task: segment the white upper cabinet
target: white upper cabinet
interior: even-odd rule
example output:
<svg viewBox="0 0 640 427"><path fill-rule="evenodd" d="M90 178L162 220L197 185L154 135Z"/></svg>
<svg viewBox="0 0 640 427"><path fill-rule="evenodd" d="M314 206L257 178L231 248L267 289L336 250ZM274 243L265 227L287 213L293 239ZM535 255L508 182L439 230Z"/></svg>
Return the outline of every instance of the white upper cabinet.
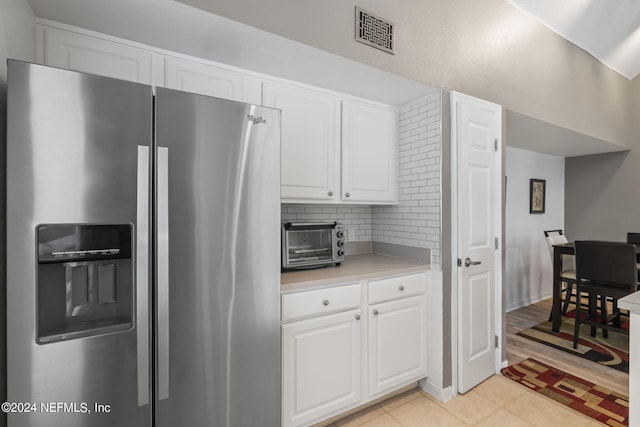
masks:
<svg viewBox="0 0 640 427"><path fill-rule="evenodd" d="M119 42L115 38L104 39L88 35L42 26L43 39L41 43L42 62L46 65L163 87L210 96L261 105L262 101L261 90L261 79L230 68L219 67L204 60L199 62L181 58L126 44L126 41Z"/></svg>
<svg viewBox="0 0 640 427"><path fill-rule="evenodd" d="M282 109L281 197L283 202L294 203L345 203L368 204L392 204L397 202L396 153L397 141L396 112L394 108L354 101L345 101L336 95L266 81L263 85L263 105Z"/></svg>
<svg viewBox="0 0 640 427"><path fill-rule="evenodd" d="M261 104L261 83L259 79L237 72L217 67L172 57L166 57L165 62L165 87L178 90L254 104Z"/></svg>
<svg viewBox="0 0 640 427"><path fill-rule="evenodd" d="M281 109L281 201L287 203L365 204L393 204L397 202L397 132L395 108L299 84L276 82L267 77L213 62L185 56L105 35L83 34L79 29L74 31L38 24L38 57L42 64L83 72L243 102Z"/></svg>
<svg viewBox="0 0 640 427"><path fill-rule="evenodd" d="M266 81L263 85L263 105L282 109L281 130L281 197L284 202L311 202L339 200L340 146L340 103L337 97L310 90Z"/></svg>
<svg viewBox="0 0 640 427"><path fill-rule="evenodd" d="M396 181L397 136L396 114L395 109L369 104L347 101L343 101L342 107L342 200L346 202L395 203L397 198Z"/></svg>
<svg viewBox="0 0 640 427"><path fill-rule="evenodd" d="M153 53L140 49L109 41L46 27L45 32L45 39L43 51L45 65L141 83L152 84L152 73Z"/></svg>

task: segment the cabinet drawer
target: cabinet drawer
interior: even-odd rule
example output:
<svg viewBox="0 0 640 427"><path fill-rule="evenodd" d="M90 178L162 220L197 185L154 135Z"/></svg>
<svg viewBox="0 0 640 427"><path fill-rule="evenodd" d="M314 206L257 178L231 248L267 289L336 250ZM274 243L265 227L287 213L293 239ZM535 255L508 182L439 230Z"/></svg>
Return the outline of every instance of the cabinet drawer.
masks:
<svg viewBox="0 0 640 427"><path fill-rule="evenodd" d="M368 287L369 304L373 304L385 301L421 294L426 292L427 280L426 273L421 273L404 276L396 277L380 280L370 281Z"/></svg>
<svg viewBox="0 0 640 427"><path fill-rule="evenodd" d="M285 322L303 318L333 313L360 307L361 295L361 284L352 284L322 289L288 294L282 295L282 321Z"/></svg>

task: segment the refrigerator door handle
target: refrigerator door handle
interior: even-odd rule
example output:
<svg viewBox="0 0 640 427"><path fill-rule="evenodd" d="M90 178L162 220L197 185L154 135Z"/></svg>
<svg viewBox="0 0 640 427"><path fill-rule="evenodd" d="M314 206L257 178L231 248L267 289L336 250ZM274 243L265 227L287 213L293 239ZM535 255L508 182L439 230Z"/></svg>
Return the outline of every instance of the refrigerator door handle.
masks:
<svg viewBox="0 0 640 427"><path fill-rule="evenodd" d="M168 147L158 147L157 156L157 280L157 304L158 328L157 332L158 358L158 399L161 400L169 398L169 245L168 198Z"/></svg>
<svg viewBox="0 0 640 427"><path fill-rule="evenodd" d="M136 324L137 360L138 406L148 405L150 392L149 339L149 218L149 181L150 177L149 170L149 146L138 146L137 185L137 217L136 240Z"/></svg>

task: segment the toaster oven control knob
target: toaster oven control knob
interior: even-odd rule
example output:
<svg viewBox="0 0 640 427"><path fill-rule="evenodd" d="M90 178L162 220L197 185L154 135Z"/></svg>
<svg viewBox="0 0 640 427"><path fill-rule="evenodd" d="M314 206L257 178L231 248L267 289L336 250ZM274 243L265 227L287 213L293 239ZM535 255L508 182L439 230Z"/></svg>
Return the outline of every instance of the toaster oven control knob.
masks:
<svg viewBox="0 0 640 427"><path fill-rule="evenodd" d="M344 241L340 240L338 240L336 244L337 244L338 247L343 247L344 245Z"/></svg>
<svg viewBox="0 0 640 427"><path fill-rule="evenodd" d="M340 239L344 237L344 233L341 229L340 231L337 231L337 237L340 238Z"/></svg>
<svg viewBox="0 0 640 427"><path fill-rule="evenodd" d="M344 251L342 250L338 250L337 253L338 256L342 257L344 255Z"/></svg>

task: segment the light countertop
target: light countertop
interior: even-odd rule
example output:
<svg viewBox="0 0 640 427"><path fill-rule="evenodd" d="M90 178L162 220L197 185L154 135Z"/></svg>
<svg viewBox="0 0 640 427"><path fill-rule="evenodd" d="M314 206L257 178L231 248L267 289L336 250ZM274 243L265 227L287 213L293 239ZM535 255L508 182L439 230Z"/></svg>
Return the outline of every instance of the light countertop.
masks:
<svg viewBox="0 0 640 427"><path fill-rule="evenodd" d="M424 264L413 261L376 254L364 254L360 255L353 255L345 257L345 261L339 266L331 266L313 269L283 272L281 276L281 293L287 293L331 286L339 284L349 284L361 280L399 274L423 271L430 268L430 264Z"/></svg>
<svg viewBox="0 0 640 427"><path fill-rule="evenodd" d="M640 314L640 291L639 291L618 300L618 305L620 308L628 310L636 314Z"/></svg>

